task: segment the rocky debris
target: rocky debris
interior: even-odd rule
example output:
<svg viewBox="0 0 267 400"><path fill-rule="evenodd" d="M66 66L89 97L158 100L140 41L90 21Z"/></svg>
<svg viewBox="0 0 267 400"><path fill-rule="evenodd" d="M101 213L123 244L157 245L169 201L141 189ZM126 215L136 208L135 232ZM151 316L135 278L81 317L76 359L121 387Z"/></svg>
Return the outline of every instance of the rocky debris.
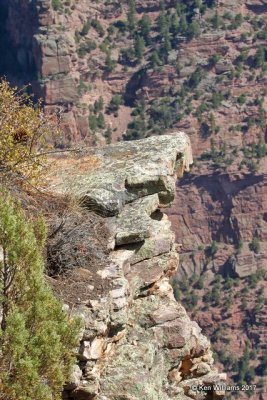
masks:
<svg viewBox="0 0 267 400"><path fill-rule="evenodd" d="M76 368L64 394L64 399L77 399L114 400L119 398L135 400L148 399L197 399L197 393L189 390L193 384L213 383L225 380L224 374L219 374L214 367L209 342L202 334L198 324L190 320L183 307L175 301L169 279L176 271L178 263L178 255L168 219L159 209L160 206L167 206L173 197L176 179L192 162L190 143L186 135L181 133L150 138L132 143L123 143L100 149L81 149L53 160L54 165L49 190L58 193L68 192L83 201L84 207L102 214L112 236L107 246L111 249L106 265L93 273L103 281L103 292L95 299L84 299L83 303L75 307L75 313L83 317L84 323L80 349L76 350L81 373ZM202 399L209 398L212 392L203 394ZM213 398L221 398L215 394L212 394Z"/></svg>
<svg viewBox="0 0 267 400"><path fill-rule="evenodd" d="M232 67L232 63L228 60L224 60L222 61L217 63L215 67L215 73L219 75L224 73L227 72L231 71Z"/></svg>

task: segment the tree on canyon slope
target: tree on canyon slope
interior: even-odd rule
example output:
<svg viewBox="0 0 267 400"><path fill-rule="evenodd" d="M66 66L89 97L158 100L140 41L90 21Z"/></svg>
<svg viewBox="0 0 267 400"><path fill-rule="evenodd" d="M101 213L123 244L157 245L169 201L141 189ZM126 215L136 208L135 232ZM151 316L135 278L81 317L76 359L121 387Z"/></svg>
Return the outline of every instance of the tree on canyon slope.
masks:
<svg viewBox="0 0 267 400"><path fill-rule="evenodd" d="M11 88L7 81L0 81L0 173L2 178L8 174L8 177L13 176L24 181L36 182L40 176L46 161L45 152L45 139L51 138L51 133L57 133L56 121L44 114L39 104L34 105L30 98L21 91L18 92L15 88Z"/></svg>
<svg viewBox="0 0 267 400"><path fill-rule="evenodd" d="M74 361L73 349L77 342L79 327L79 321L69 318L63 310L61 305L45 282L43 273L44 265L42 257L42 251L45 239L45 226L43 222L34 223L27 221L19 205L15 204L5 191L0 189L0 309L1 313L0 322L0 400L60 400L62 388L69 374Z"/></svg>

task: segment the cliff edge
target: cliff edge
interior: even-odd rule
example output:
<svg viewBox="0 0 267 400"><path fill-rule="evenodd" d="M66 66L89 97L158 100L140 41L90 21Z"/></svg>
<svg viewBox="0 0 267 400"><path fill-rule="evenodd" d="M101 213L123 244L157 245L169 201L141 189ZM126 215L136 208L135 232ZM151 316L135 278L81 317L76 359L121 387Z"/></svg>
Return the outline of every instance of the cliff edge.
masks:
<svg viewBox="0 0 267 400"><path fill-rule="evenodd" d="M213 384L225 381L225 374L219 374L213 365L213 358L208 339L202 335L198 324L190 320L184 308L175 301L169 279L176 272L179 257L168 217L159 210L171 203L174 197L176 180L192 162L190 142L183 132L155 137L133 142L122 143L99 149L82 149L57 156L53 161L49 189L52 193L69 194L78 199L90 213L99 214L102 222L101 230L108 233L106 244L108 251L106 263L101 263L90 270L90 265L79 266L80 279L86 283L89 275L88 289L91 294L76 301L73 311L83 317L84 325L80 347L77 351L78 365L64 393L64 399L96 400L212 399L223 398L223 393L214 389ZM210 386L210 390L196 392L194 386L203 385Z"/></svg>

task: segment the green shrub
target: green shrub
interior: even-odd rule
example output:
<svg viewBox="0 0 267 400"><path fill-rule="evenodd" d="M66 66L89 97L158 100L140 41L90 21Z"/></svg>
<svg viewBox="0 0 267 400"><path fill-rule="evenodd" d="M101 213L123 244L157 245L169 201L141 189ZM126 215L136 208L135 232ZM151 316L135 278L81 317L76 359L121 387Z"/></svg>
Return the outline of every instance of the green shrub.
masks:
<svg viewBox="0 0 267 400"><path fill-rule="evenodd" d="M111 73L114 69L116 65L116 61L111 58L111 55L109 51L106 57L105 64L105 70L109 73Z"/></svg>
<svg viewBox="0 0 267 400"><path fill-rule="evenodd" d="M96 43L95 41L87 40L86 42L81 44L77 51L79 57L83 57L90 53L92 51L96 49L97 47Z"/></svg>
<svg viewBox="0 0 267 400"><path fill-rule="evenodd" d="M195 288L200 290L204 288L204 280L203 276L200 276L198 280L197 281L194 286Z"/></svg>
<svg viewBox="0 0 267 400"><path fill-rule="evenodd" d="M219 289L217 288L213 288L212 290L210 299L212 303L214 303L215 306L219 306L220 304L220 296L221 294Z"/></svg>
<svg viewBox="0 0 267 400"><path fill-rule="evenodd" d="M260 47L257 51L254 57L253 62L255 68L258 68L263 67L265 60L265 49L262 47Z"/></svg>
<svg viewBox="0 0 267 400"><path fill-rule="evenodd" d="M163 63L160 55L158 51L156 50L154 50L151 55L150 60L151 66L153 69L157 68L157 67L162 65L162 63Z"/></svg>
<svg viewBox="0 0 267 400"><path fill-rule="evenodd" d="M97 124L99 129L104 129L105 127L105 121L103 113L99 113L98 117L97 118Z"/></svg>
<svg viewBox="0 0 267 400"><path fill-rule="evenodd" d="M101 37L103 37L105 33L105 32L101 24L98 19L94 19L92 20L91 21L91 25L96 31L99 35Z"/></svg>
<svg viewBox="0 0 267 400"><path fill-rule="evenodd" d="M198 296L194 293L192 292L187 294L184 300L185 306L187 310L191 311L197 306L198 302Z"/></svg>
<svg viewBox="0 0 267 400"><path fill-rule="evenodd" d="M210 244L209 250L211 255L214 256L218 250L218 243L216 241L212 241L211 246Z"/></svg>
<svg viewBox="0 0 267 400"><path fill-rule="evenodd" d="M111 100L109 104L106 109L106 111L108 114L117 112L118 111L120 106L123 105L124 102L122 96L120 95L114 95Z"/></svg>
<svg viewBox="0 0 267 400"><path fill-rule="evenodd" d="M91 26L91 24L89 20L88 21L84 23L82 30L80 31L80 35L82 36L86 36L89 31L89 30Z"/></svg>
<svg viewBox="0 0 267 400"><path fill-rule="evenodd" d="M234 19L236 26L239 27L244 21L244 19L241 13L240 13L236 15Z"/></svg>
<svg viewBox="0 0 267 400"><path fill-rule="evenodd" d="M129 0L128 6L127 21L127 26L130 33L133 34L136 28L136 7L135 0Z"/></svg>
<svg viewBox="0 0 267 400"><path fill-rule="evenodd" d="M34 224L26 218L20 207L12 201L11 197L6 192L0 191L0 245L6 257L0 263L0 298L2 314L0 329L0 344L1 348L0 363L0 374L1 398L11 400L39 399L46 400L61 400L61 393L75 360L72 354L74 347L78 345L78 334L80 327L78 321L70 319L62 309L62 305L53 295L44 278L44 264L42 256L43 248L46 237L46 231L43 221L40 220Z"/></svg>
<svg viewBox="0 0 267 400"><path fill-rule="evenodd" d="M94 102L94 108L93 110L95 114L96 114L101 111L103 110L104 106L104 100L102 96L100 96L99 99Z"/></svg>
<svg viewBox="0 0 267 400"><path fill-rule="evenodd" d="M223 94L220 92L214 92L212 93L211 102L214 109L215 107L215 109L219 107L224 98Z"/></svg>
<svg viewBox="0 0 267 400"><path fill-rule="evenodd" d="M89 121L89 126L92 132L94 132L98 129L104 129L105 127L105 122L104 115L101 113L98 114L100 115L97 115L93 113L94 114L90 114L88 119Z"/></svg>
<svg viewBox="0 0 267 400"><path fill-rule="evenodd" d="M151 21L148 15L144 14L139 22L140 33L144 40L147 45L149 45L151 41L150 35L151 27Z"/></svg>
<svg viewBox="0 0 267 400"><path fill-rule="evenodd" d="M178 286L179 285L175 285L173 289L175 299L177 300L175 301L180 301L181 299L181 295L182 295L181 291Z"/></svg>
<svg viewBox="0 0 267 400"><path fill-rule="evenodd" d="M234 280L228 276L227 277L225 281L224 286L224 287L226 290L230 290L234 285Z"/></svg>
<svg viewBox="0 0 267 400"><path fill-rule="evenodd" d="M203 71L202 69L198 67L193 73L189 79L188 78L187 84L189 88L193 89L197 87L201 81L203 77Z"/></svg>
<svg viewBox="0 0 267 400"><path fill-rule="evenodd" d="M226 309L226 310L230 310L228 309L233 305L233 301L231 297L227 297L227 298L224 303L224 305Z"/></svg>
<svg viewBox="0 0 267 400"><path fill-rule="evenodd" d="M212 24L213 28L218 29L220 27L222 20L221 22L221 17L219 15L217 11L212 18L211 17L210 21Z"/></svg>
<svg viewBox="0 0 267 400"><path fill-rule="evenodd" d="M211 301L211 292L208 292L204 294L203 297L203 302L206 303L210 303Z"/></svg>
<svg viewBox="0 0 267 400"><path fill-rule="evenodd" d="M95 114L90 114L89 117L89 127L91 130L91 131L95 132L98 126L97 117Z"/></svg>
<svg viewBox="0 0 267 400"><path fill-rule="evenodd" d="M253 237L253 238L250 244L249 245L250 250L256 253L257 254L259 253L260 249L260 243L258 238L257 237Z"/></svg>
<svg viewBox="0 0 267 400"><path fill-rule="evenodd" d="M109 125L105 132L104 131L103 135L106 139L107 144L110 144L112 140L112 129L110 125Z"/></svg>
<svg viewBox="0 0 267 400"><path fill-rule="evenodd" d="M195 37L198 37L200 33L200 26L198 22L194 20L189 25L187 31L187 35L189 39L191 39Z"/></svg>
<svg viewBox="0 0 267 400"><path fill-rule="evenodd" d="M237 99L237 103L240 105L244 105L246 102L246 98L245 94L240 95Z"/></svg>
<svg viewBox="0 0 267 400"><path fill-rule="evenodd" d="M208 62L209 67L211 67L215 66L220 59L222 57L218 54L213 54L213 55L209 57Z"/></svg>
<svg viewBox="0 0 267 400"><path fill-rule="evenodd" d="M52 8L56 11L60 10L62 8L62 4L61 0L52 0Z"/></svg>
<svg viewBox="0 0 267 400"><path fill-rule="evenodd" d="M241 240L239 240L235 247L236 247L237 253L240 253L243 247L243 241Z"/></svg>
<svg viewBox="0 0 267 400"><path fill-rule="evenodd" d="M142 59L144 54L145 48L145 42L143 38L139 36L136 37L134 44L134 48L135 56L138 62L140 62Z"/></svg>

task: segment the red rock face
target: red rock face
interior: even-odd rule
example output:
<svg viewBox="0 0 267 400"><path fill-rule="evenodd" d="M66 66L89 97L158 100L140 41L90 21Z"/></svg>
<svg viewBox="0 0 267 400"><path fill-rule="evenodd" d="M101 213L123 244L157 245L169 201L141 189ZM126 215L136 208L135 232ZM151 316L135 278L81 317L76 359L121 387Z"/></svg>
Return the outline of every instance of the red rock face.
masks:
<svg viewBox="0 0 267 400"><path fill-rule="evenodd" d="M200 175L190 174L179 183L177 189L177 195L173 206L170 212L178 243L182 243L182 251L192 251L199 245L203 243L207 245L213 240L220 241L231 244L235 244L238 240L251 241L256 232L261 241L266 240L266 233L264 229L265 206L267 199L266 187L263 175L250 175L244 176L236 174L235 175L223 174L209 173L204 175Z"/></svg>

